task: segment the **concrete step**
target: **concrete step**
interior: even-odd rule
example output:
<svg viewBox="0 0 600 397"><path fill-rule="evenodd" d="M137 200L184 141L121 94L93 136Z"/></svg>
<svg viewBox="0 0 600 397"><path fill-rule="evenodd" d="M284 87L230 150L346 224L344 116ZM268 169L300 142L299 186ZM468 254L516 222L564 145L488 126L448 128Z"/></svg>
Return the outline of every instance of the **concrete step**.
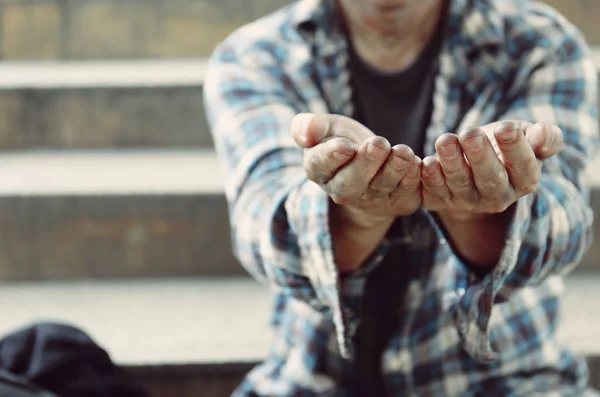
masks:
<svg viewBox="0 0 600 397"><path fill-rule="evenodd" d="M290 0L139 0L96 0L88 1L66 0L0 0L0 59L6 60L41 59L101 59L190 57L207 56L218 42L239 26L256 19L290 2Z"/></svg>
<svg viewBox="0 0 600 397"><path fill-rule="evenodd" d="M227 209L218 165L213 152L195 151L75 152L11 152L0 155L0 228L3 232L0 241L0 280L123 277L163 277L172 276L245 274L231 254Z"/></svg>
<svg viewBox="0 0 600 397"><path fill-rule="evenodd" d="M39 148L71 148L184 147L213 147L213 141L205 119L202 88L206 67L205 59L183 60L123 61L103 62L0 62L0 149Z"/></svg>
<svg viewBox="0 0 600 397"><path fill-rule="evenodd" d="M223 177L215 152L204 150L139 151L41 151L7 152L0 156L0 210L0 281L75 279L85 278L207 276L216 275L246 275L231 252L227 206L223 191ZM595 244L576 271L582 273L600 272L600 244ZM600 174L592 172L593 206L600 214ZM600 222L595 222L596 241L600 241ZM600 170L600 158L591 168Z"/></svg>
<svg viewBox="0 0 600 397"><path fill-rule="evenodd" d="M238 27L284 5L289 4L291 0L131 0L124 1L110 0L78 1L74 0L0 0L0 59L6 60L41 59L94 59L190 57L207 56L217 43ZM600 11L600 6L597 2L588 0L545 0L554 6L585 32L591 43L600 45L600 30L597 26L595 17Z"/></svg>
<svg viewBox="0 0 600 397"><path fill-rule="evenodd" d="M0 289L0 300L3 304L2 319L0 323L0 336L33 322L52 321L76 325L88 333L109 352L114 360L158 397L200 396L205 397L229 396L241 379L267 352L270 337L269 318L271 305L268 288L248 279L198 279L186 278L174 280L154 280L60 283L31 283L3 284Z"/></svg>
<svg viewBox="0 0 600 397"><path fill-rule="evenodd" d="M83 149L133 148L166 148L213 147L213 140L205 117L202 90L202 85L206 71L206 58L195 59L118 61L68 62L0 62L0 149L27 149L50 148ZM595 59L600 69L600 47L595 49Z"/></svg>
<svg viewBox="0 0 600 397"><path fill-rule="evenodd" d="M249 278L189 277L158 280L154 279L89 281L2 283L0 289L0 301L3 305L3 315L0 324L0 335L29 322L42 321L57 321L77 324L106 347L115 361L124 366L144 366L202 364L218 364L242 362L255 362L265 356L270 338L269 317L271 306L269 288ZM147 337L139 338L146 333Z"/></svg>
<svg viewBox="0 0 600 397"><path fill-rule="evenodd" d="M54 321L76 325L87 332L110 353L114 361L125 368L159 397L172 397L200 395L207 397L229 396L246 372L266 355L272 334L268 325L271 307L268 288L248 279L187 279L60 283L54 282L5 284L0 289L0 298L3 308L0 336L33 322L42 321ZM600 275L593 276L571 276L567 278L567 290L563 307L565 318L563 333L565 342L590 361L593 386L600 387L600 344L595 330L600 326L600 312L595 310L600 297Z"/></svg>

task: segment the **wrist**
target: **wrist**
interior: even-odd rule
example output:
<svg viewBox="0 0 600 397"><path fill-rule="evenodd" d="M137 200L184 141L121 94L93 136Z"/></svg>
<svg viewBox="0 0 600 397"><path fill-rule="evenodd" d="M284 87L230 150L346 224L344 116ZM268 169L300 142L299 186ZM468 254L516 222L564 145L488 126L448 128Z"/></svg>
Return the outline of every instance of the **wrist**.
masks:
<svg viewBox="0 0 600 397"><path fill-rule="evenodd" d="M457 255L467 262L476 267L489 269L495 266L500 256L505 243L506 234L512 218L513 212L512 206L504 212L495 214L482 214L447 212L437 212L436 216L443 226L450 243Z"/></svg>
<svg viewBox="0 0 600 397"><path fill-rule="evenodd" d="M333 240L336 265L340 272L345 273L354 271L363 264L374 251L384 238L393 222L394 218L372 216L355 208L338 205L330 201L329 224Z"/></svg>
<svg viewBox="0 0 600 397"><path fill-rule="evenodd" d="M339 205L332 202L330 204L330 215L333 221L347 229L356 230L367 230L383 228L389 228L395 219L393 216L380 216L371 214L354 207Z"/></svg>
<svg viewBox="0 0 600 397"><path fill-rule="evenodd" d="M447 211L441 211L436 213L439 218L446 224L450 223L453 224L476 225L480 224L484 224L496 218L498 214L479 214L467 212Z"/></svg>

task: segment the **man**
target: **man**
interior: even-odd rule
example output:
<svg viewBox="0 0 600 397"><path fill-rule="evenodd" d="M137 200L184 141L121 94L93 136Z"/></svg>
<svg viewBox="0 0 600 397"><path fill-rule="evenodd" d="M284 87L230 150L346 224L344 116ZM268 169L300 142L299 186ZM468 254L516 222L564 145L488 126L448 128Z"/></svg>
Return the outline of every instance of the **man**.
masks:
<svg viewBox="0 0 600 397"><path fill-rule="evenodd" d="M251 372L234 396L588 396L586 363L557 342L558 308L563 276L578 263L591 242L592 213L583 172L598 147L596 72L581 34L554 10L540 3L521 0L302 0L237 31L218 47L211 61L205 85L206 104L217 150L225 168L235 254L252 275L272 285L275 298L273 346L264 363Z"/></svg>

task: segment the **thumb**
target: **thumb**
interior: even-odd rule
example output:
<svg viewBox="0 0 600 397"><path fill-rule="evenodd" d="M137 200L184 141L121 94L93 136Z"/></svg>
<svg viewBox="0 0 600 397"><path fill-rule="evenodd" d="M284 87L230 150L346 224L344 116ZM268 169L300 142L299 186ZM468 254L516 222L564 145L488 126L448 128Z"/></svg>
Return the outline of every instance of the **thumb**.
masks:
<svg viewBox="0 0 600 397"><path fill-rule="evenodd" d="M291 134L296 143L302 148L310 148L315 146L324 141L326 138L339 137L347 139L356 144L359 145L374 135L370 130L358 122L350 118L339 115L319 115L307 113L302 113L294 117L291 124Z"/></svg>
<svg viewBox="0 0 600 397"><path fill-rule="evenodd" d="M315 146L320 143L326 136L328 132L328 125L322 122L322 118L327 116L319 116L315 114L307 113L302 113L295 116L293 119L290 127L292 136L298 146L302 148L310 148Z"/></svg>
<svg viewBox="0 0 600 397"><path fill-rule="evenodd" d="M537 158L543 160L559 153L563 145L563 134L560 128L554 125L543 123L538 123L527 128L526 133L527 140L531 145Z"/></svg>

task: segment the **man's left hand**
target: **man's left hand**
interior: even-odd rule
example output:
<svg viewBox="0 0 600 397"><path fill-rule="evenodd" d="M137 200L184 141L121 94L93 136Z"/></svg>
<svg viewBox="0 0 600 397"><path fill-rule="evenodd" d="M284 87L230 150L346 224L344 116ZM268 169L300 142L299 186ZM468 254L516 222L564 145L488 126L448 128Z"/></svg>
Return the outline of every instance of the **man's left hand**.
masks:
<svg viewBox="0 0 600 397"><path fill-rule="evenodd" d="M458 135L444 133L435 143L437 155L424 158L422 171L423 193L423 207L439 213L443 218L469 222L487 218L493 214L503 213L521 197L536 191L541 177L541 161L558 153L563 145L563 132L554 125L516 121L505 121L491 124L478 128L472 128Z"/></svg>

